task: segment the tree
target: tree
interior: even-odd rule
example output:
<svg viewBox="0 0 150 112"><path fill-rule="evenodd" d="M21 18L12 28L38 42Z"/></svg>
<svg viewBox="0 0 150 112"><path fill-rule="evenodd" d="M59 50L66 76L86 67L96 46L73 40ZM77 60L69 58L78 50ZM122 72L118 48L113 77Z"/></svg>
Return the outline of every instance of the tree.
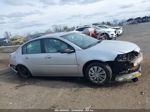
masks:
<svg viewBox="0 0 150 112"><path fill-rule="evenodd" d="M10 33L6 31L4 34L4 38L9 39L11 37L11 33Z"/></svg>
<svg viewBox="0 0 150 112"><path fill-rule="evenodd" d="M52 28L54 32L62 32L62 27L59 25L53 25Z"/></svg>

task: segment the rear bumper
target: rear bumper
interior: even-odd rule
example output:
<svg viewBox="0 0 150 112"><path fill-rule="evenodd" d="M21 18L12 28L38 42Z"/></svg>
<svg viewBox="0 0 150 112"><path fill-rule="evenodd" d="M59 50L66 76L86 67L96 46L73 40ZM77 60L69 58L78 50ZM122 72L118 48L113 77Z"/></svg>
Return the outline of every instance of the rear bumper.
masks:
<svg viewBox="0 0 150 112"><path fill-rule="evenodd" d="M10 70L12 70L17 73L16 66L11 64L9 64L8 67L12 69Z"/></svg>

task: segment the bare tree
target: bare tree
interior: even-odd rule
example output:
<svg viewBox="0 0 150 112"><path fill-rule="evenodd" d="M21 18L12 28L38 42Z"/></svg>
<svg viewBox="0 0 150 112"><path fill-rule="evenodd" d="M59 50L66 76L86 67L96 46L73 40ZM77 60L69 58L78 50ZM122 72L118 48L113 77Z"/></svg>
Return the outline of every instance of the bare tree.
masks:
<svg viewBox="0 0 150 112"><path fill-rule="evenodd" d="M9 39L11 37L11 33L10 33L6 31L4 34L4 38Z"/></svg>

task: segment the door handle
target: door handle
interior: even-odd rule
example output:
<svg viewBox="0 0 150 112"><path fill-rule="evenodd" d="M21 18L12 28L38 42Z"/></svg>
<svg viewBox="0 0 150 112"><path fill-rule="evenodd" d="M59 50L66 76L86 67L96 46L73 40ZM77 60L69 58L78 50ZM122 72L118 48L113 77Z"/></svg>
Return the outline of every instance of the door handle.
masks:
<svg viewBox="0 0 150 112"><path fill-rule="evenodd" d="M25 59L30 59L27 57L25 57Z"/></svg>
<svg viewBox="0 0 150 112"><path fill-rule="evenodd" d="M49 56L46 56L45 59L51 59L53 57Z"/></svg>

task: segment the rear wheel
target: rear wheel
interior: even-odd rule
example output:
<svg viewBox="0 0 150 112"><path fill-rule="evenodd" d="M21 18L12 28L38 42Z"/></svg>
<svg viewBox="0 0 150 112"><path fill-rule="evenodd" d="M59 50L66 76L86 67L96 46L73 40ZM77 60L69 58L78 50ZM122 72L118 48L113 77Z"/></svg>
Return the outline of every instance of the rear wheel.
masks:
<svg viewBox="0 0 150 112"><path fill-rule="evenodd" d="M17 74L22 78L30 78L32 76L29 70L24 66L18 66L17 69L18 73Z"/></svg>
<svg viewBox="0 0 150 112"><path fill-rule="evenodd" d="M92 83L96 85L103 85L107 83L111 80L112 76L112 72L110 67L108 65L101 63L91 63L90 66L89 64L85 70L85 75L88 80Z"/></svg>

